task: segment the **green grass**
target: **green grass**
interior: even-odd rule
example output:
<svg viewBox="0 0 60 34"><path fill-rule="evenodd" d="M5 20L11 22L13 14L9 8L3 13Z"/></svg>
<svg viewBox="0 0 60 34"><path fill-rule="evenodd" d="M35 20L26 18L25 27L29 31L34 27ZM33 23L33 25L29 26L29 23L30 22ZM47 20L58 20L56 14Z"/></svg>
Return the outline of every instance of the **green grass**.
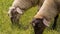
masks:
<svg viewBox="0 0 60 34"><path fill-rule="evenodd" d="M9 18L7 13L8 11L8 9L11 5L13 1L14 0L0 0L0 34L34 34L34 32L32 27L30 23L33 17L36 13L37 11L37 7L33 7L25 12L21 17L20 20L21 25L22 25L20 29L18 27L14 26L13 28L11 27L12 25ZM57 23L57 27L56 30L52 30L50 29L51 27L50 28L46 28L44 32L44 34L59 34L60 32L60 25L59 21L60 23L60 18L59 18Z"/></svg>

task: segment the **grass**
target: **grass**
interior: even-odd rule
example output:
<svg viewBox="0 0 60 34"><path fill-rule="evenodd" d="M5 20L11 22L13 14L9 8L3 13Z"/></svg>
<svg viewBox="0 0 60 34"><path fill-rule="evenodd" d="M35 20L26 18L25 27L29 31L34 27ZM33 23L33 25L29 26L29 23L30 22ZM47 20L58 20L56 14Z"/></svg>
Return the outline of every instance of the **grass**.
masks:
<svg viewBox="0 0 60 34"><path fill-rule="evenodd" d="M13 28L11 27L12 25L9 18L7 13L8 11L8 9L11 5L13 1L14 0L0 0L0 34L34 34L33 28L32 27L30 23L33 17L36 13L37 11L37 7L33 7L25 12L21 17L20 20L21 25L22 25L20 29L18 27L14 26ZM46 28L44 32L44 34L59 34L60 32L60 25L59 21L60 23L60 19L59 17L57 24L56 30L52 30L50 29L51 27L50 28ZM52 20L52 22L53 22L53 21Z"/></svg>

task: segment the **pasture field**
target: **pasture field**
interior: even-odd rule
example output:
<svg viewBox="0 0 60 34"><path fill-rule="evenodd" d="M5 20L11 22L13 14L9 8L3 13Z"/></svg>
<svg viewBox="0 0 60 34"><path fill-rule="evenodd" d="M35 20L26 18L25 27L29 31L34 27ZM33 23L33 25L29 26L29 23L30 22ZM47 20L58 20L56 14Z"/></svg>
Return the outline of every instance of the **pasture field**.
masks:
<svg viewBox="0 0 60 34"><path fill-rule="evenodd" d="M19 28L16 26L12 25L10 20L8 16L8 12L7 14L8 10L8 9L11 5L13 1L14 0L0 0L0 34L34 34L33 28L32 27L30 23L33 17L37 12L37 7L33 7L29 9L21 16L20 21L21 27ZM51 26L46 28L43 34L60 34L60 25L59 21L60 23L60 19L59 17L56 28L55 30L51 30ZM53 24L53 21L52 22Z"/></svg>

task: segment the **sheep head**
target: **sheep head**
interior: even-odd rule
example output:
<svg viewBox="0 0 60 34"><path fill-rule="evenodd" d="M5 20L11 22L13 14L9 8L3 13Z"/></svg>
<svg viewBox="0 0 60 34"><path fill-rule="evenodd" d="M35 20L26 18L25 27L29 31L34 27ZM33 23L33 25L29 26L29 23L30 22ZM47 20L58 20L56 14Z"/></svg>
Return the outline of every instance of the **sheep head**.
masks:
<svg viewBox="0 0 60 34"><path fill-rule="evenodd" d="M12 23L13 24L18 24L19 22L19 18L22 13L22 10L17 7L11 7L9 8L8 17L9 15Z"/></svg>
<svg viewBox="0 0 60 34"><path fill-rule="evenodd" d="M41 18L34 18L32 22L32 23L34 30L35 34L42 34L46 26L43 22L45 20L43 18L39 19Z"/></svg>

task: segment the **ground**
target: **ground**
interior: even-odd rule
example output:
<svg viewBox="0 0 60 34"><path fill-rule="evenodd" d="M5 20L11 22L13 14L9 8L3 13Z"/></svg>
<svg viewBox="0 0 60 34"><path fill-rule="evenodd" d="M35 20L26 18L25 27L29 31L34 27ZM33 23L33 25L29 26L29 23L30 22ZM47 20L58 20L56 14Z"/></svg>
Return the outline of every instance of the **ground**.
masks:
<svg viewBox="0 0 60 34"><path fill-rule="evenodd" d="M13 1L14 0L0 0L0 34L34 34L34 33L33 29L31 25L31 21L33 17L37 12L37 7L33 7L25 12L21 17L20 20L21 27L19 28L16 26L12 25L7 12L8 12L8 9L11 5ZM59 21L60 23L60 19L59 17L56 28L57 29L53 30L51 28L51 26L46 28L43 34L59 34L60 32L60 25ZM52 22L53 24L53 21ZM13 26L13 27L12 28L12 26Z"/></svg>

